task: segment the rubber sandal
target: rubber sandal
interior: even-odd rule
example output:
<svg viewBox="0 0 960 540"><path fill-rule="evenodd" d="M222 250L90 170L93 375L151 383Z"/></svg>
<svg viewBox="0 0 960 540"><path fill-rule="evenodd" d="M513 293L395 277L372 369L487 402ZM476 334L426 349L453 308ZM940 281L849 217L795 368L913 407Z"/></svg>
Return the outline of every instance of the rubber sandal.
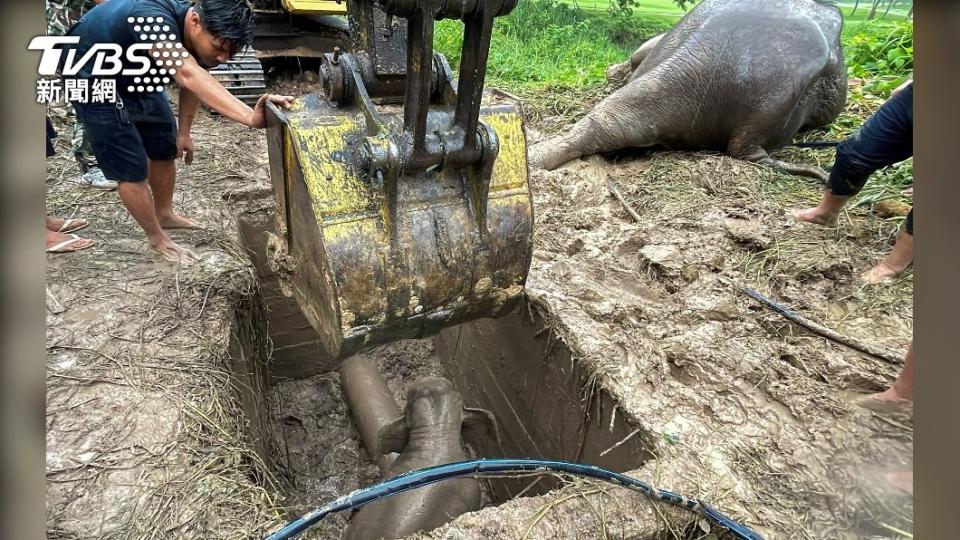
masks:
<svg viewBox="0 0 960 540"><path fill-rule="evenodd" d="M85 219L81 218L70 218L65 220L61 227L57 232L64 233L71 233L82 229L88 226L89 222Z"/></svg>
<svg viewBox="0 0 960 540"><path fill-rule="evenodd" d="M46 249L46 253L68 253L78 251L90 247L93 243L92 241L88 244L84 246L72 249L65 249L72 245L85 239L75 234L71 234L71 239L59 243Z"/></svg>

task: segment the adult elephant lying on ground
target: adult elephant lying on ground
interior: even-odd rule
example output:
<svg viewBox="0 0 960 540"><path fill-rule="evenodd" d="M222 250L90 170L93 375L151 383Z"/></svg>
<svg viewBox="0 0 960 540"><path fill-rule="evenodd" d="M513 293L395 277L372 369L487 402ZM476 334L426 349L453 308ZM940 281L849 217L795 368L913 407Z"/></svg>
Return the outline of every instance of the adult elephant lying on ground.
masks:
<svg viewBox="0 0 960 540"><path fill-rule="evenodd" d="M531 164L550 170L578 157L632 147L662 146L678 149L722 151L736 158L767 164L790 172L826 179L825 173L818 168L786 163L770 158L768 152L790 141L799 130L822 126L833 121L845 105L847 82L840 40L843 18L837 7L815 0L703 0L668 32L643 44L626 63L611 67L607 75L626 79L625 85L603 100L565 134L531 147Z"/></svg>

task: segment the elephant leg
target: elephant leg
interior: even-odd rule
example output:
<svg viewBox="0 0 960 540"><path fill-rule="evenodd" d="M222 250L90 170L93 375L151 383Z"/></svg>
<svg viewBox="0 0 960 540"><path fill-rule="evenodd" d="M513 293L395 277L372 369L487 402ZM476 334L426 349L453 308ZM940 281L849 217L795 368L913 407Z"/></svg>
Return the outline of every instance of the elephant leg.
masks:
<svg viewBox="0 0 960 540"><path fill-rule="evenodd" d="M574 125L567 133L530 147L529 160L531 167L553 170L574 159L599 153L611 152L630 147L640 148L652 146L658 143L653 134L653 129L644 129L641 122L622 117L612 121L610 115L594 111Z"/></svg>
<svg viewBox="0 0 960 540"><path fill-rule="evenodd" d="M640 78L619 89L596 105L594 109L563 134L533 146L529 152L531 166L552 170L569 161L584 156L630 148L641 148L653 146L659 143L660 126L674 125L674 109L664 106L659 87Z"/></svg>
<svg viewBox="0 0 960 540"><path fill-rule="evenodd" d="M529 162L531 167L552 170L567 162L585 155L584 149L588 142L593 137L592 132L593 130L589 115L576 123L567 133L532 146L529 151Z"/></svg>
<svg viewBox="0 0 960 540"><path fill-rule="evenodd" d="M630 62L632 69L636 69L649 54L658 43L659 43L666 33L662 33L646 41L631 55Z"/></svg>
<svg viewBox="0 0 960 540"><path fill-rule="evenodd" d="M609 67L606 72L606 76L609 82L616 83L624 82L630 78L630 76L649 54L666 33L663 33L644 42L631 56L626 62L614 65Z"/></svg>

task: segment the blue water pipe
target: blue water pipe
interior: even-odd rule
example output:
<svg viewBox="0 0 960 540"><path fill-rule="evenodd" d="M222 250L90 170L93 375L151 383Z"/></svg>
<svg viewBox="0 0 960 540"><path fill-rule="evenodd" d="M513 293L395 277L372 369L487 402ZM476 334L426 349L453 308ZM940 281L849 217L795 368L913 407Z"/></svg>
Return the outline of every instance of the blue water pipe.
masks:
<svg viewBox="0 0 960 540"><path fill-rule="evenodd" d="M789 143L785 146L790 146L802 148L831 148L835 147L839 145L839 141L812 141L808 142L803 142Z"/></svg>
<svg viewBox="0 0 960 540"><path fill-rule="evenodd" d="M526 459L481 459L442 465L416 470L343 496L292 521L281 529L267 536L265 540L290 540L322 520L329 514L353 509L396 494L446 480L467 476L479 476L508 473L551 471L598 479L621 485L656 500L680 507L699 514L713 523L726 529L736 538L743 540L762 540L762 536L746 526L728 517L698 499L690 499L669 491L653 488L642 482L626 475L589 465L557 461Z"/></svg>

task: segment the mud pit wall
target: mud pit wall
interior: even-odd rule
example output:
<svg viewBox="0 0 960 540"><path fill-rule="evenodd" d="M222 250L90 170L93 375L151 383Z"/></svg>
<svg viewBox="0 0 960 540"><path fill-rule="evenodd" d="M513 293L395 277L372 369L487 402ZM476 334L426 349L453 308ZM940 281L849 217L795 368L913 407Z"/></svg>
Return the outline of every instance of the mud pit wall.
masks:
<svg viewBox="0 0 960 540"><path fill-rule="evenodd" d="M269 336L273 346L270 374L275 377L286 378L302 378L337 369L338 363L320 361L323 357L316 332L307 320L295 300L283 294L277 272L267 262L267 242L270 235L275 234L275 212L248 213L239 218L241 233L260 280L260 290L263 301L268 308L265 314L268 320Z"/></svg>
<svg viewBox="0 0 960 540"><path fill-rule="evenodd" d="M234 387L236 388L247 426L247 441L264 460L269 464L267 441L270 427L267 422L267 415L265 394L268 386L267 360L269 356L268 328L266 322L266 310L259 295L253 295L238 302L231 331L229 347L229 365Z"/></svg>
<svg viewBox="0 0 960 540"><path fill-rule="evenodd" d="M653 455L654 442L650 434L632 423L618 408L617 402L598 386L539 314L523 305L507 316L499 319L483 319L442 331L434 340L443 372L463 394L467 405L492 410L497 420L501 439L499 448L494 442L476 451L483 457L525 457L563 460L590 464L621 472L638 468ZM508 500L524 490L530 494L540 494L557 486L556 481L541 481L531 489L529 479L518 481L499 480L491 482L496 501Z"/></svg>

